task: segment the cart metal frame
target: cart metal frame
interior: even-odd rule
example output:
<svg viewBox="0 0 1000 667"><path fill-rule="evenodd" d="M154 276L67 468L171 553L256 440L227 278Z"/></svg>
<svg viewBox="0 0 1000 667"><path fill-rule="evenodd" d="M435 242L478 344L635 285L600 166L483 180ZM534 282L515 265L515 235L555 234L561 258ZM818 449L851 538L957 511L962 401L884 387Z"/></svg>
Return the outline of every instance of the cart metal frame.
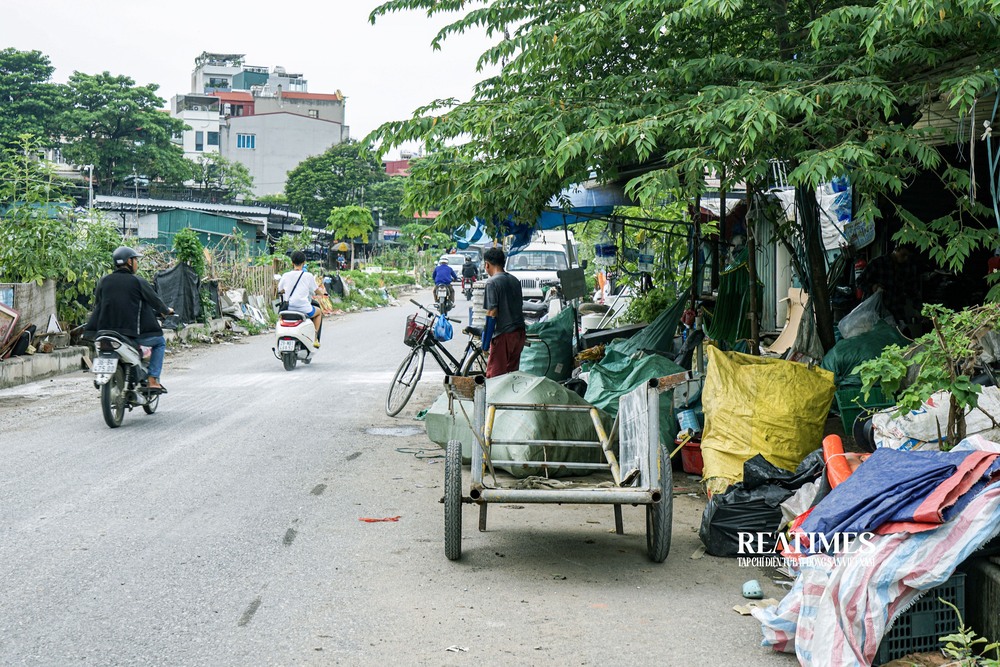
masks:
<svg viewBox="0 0 1000 667"><path fill-rule="evenodd" d="M659 395L694 379L690 371L651 380L620 398L620 409L610 430L605 430L598 409L589 405L567 405L504 403L487 404L485 377L449 377L445 380L451 412L456 418L456 399L473 401L473 414L470 420L463 406L458 406L463 418L469 420L476 442L472 447L469 496L462 496L462 442L449 440L445 460L445 554L451 561L461 557L462 504L469 503L479 504L479 530L486 532L488 504L502 503L609 504L613 506L616 532L624 535L621 505L645 505L646 511L647 553L654 562L663 562L669 553L672 518L672 471L669 456L659 438ZM552 411L588 413L594 425L595 440L497 440L492 437L496 414L501 411ZM503 486L496 480L495 467L499 465L531 468L571 470L608 471L613 481L613 487L584 486L568 489L528 489ZM548 447L600 448L605 460L599 464L548 460ZM541 446L544 459L535 461L494 460L491 455L493 445ZM493 483L486 479L489 471Z"/></svg>

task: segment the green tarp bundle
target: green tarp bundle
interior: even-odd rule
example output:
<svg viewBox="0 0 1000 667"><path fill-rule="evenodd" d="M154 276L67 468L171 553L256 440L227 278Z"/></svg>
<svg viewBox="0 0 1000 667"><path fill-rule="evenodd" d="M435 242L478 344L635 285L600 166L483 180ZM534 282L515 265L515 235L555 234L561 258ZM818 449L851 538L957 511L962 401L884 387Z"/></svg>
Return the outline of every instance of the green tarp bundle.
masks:
<svg viewBox="0 0 1000 667"><path fill-rule="evenodd" d="M682 372L683 368L665 357L656 354L648 355L640 354L635 357L626 357L614 350L607 351L603 361L591 367L585 399L614 417L618 412L619 398L651 379ZM673 442L677 432L677 423L673 411L673 391L660 393L659 411L660 433L661 442L668 443Z"/></svg>
<svg viewBox="0 0 1000 667"><path fill-rule="evenodd" d="M853 374L853 370L864 361L878 357L886 346L893 345L907 346L910 342L894 327L883 321L879 321L866 333L839 340L823 358L820 367L834 373L834 383L839 388L861 385L860 377Z"/></svg>
<svg viewBox="0 0 1000 667"><path fill-rule="evenodd" d="M519 369L533 376L546 377L556 381L566 380L571 375L573 368L573 340L575 320L575 314L573 308L565 308L554 317L544 322L533 324L527 327L527 334L533 338L538 337L540 341L531 340L521 353Z"/></svg>
<svg viewBox="0 0 1000 667"><path fill-rule="evenodd" d="M610 342L605 349L606 353L613 351L627 357L639 352L654 352L670 356L674 351L674 341L680 319L687 302L685 297L681 297L671 307L664 311L636 335L627 339L617 339Z"/></svg>
<svg viewBox="0 0 1000 667"><path fill-rule="evenodd" d="M542 409L529 411L497 411L492 436L495 440L544 440L548 439L596 441L597 437L591 416L585 412L564 412L546 411ZM560 405L586 405L585 401L574 392L547 378L531 376L518 371L485 380L487 403L520 403ZM479 446L471 427L474 417L472 401L454 401L454 418L449 411L447 394L442 394L428 410L426 421L428 437L443 448L451 438L462 441L463 460L470 460L473 446ZM541 446L497 446L492 447L492 459L518 461L540 460L594 463L606 461L600 448L567 447L555 446L545 448L545 456ZM518 478L542 474L542 469L535 467L526 467L517 464L502 468ZM550 470L549 477L575 476L587 473L579 470ZM610 429L613 420L603 412L601 418L605 430Z"/></svg>

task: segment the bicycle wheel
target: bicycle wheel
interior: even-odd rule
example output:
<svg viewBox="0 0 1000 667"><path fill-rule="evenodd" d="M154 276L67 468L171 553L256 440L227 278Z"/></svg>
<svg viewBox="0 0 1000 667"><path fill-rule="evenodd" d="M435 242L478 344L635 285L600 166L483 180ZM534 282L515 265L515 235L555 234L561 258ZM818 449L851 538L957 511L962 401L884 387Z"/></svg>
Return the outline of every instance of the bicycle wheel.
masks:
<svg viewBox="0 0 1000 667"><path fill-rule="evenodd" d="M396 415L405 407L421 377L426 350L422 346L418 346L411 351L400 365L396 372L386 398L385 409L387 415L391 417Z"/></svg>
<svg viewBox="0 0 1000 667"><path fill-rule="evenodd" d="M459 372L461 376L467 376L485 375L487 366L487 356L481 348L477 348L464 360Z"/></svg>

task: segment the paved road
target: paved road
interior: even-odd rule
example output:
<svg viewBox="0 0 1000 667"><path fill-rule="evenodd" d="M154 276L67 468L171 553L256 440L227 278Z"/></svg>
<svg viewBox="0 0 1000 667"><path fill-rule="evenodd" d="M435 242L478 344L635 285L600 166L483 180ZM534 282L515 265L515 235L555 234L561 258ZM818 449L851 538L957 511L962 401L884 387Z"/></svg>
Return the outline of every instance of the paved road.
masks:
<svg viewBox="0 0 1000 667"><path fill-rule="evenodd" d="M442 459L415 456L430 445L412 414L437 396L441 374L430 369L406 412L392 420L381 412L385 389L405 349L401 342L403 321L412 308L390 308L328 319L322 353L312 365L287 373L271 355L269 335L169 356L163 382L170 388L157 414L129 413L120 429L109 430L101 418L97 394L83 372L0 392L0 582L0 665L425 665L792 665L794 659L759 648L759 624L732 611L743 581L762 574L710 556L692 561L703 500L682 494L676 499L673 550L663 566L646 560L643 508L625 508L626 536L614 535L611 508L543 505L492 508L489 533L475 531L476 510L467 507L463 560L450 563L443 556ZM399 516L398 522L365 523L358 519ZM765 580L767 594L780 592Z"/></svg>

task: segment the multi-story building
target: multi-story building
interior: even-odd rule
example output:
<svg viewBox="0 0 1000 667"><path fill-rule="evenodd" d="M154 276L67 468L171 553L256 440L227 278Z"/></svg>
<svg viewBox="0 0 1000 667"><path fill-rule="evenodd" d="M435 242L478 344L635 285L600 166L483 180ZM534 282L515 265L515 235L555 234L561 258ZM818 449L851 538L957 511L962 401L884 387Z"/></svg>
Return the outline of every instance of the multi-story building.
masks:
<svg viewBox="0 0 1000 667"><path fill-rule="evenodd" d="M195 160L206 153L217 152L225 158L245 164L254 178L254 195L283 193L287 173L302 161L348 139L349 128L345 123L345 98L339 90L331 94L308 93L308 81L300 73L288 73L283 67L268 68L244 65L244 54L213 54L206 52L196 58L192 79L192 93L174 96L171 112L190 127L179 140L183 145L186 157Z"/></svg>

